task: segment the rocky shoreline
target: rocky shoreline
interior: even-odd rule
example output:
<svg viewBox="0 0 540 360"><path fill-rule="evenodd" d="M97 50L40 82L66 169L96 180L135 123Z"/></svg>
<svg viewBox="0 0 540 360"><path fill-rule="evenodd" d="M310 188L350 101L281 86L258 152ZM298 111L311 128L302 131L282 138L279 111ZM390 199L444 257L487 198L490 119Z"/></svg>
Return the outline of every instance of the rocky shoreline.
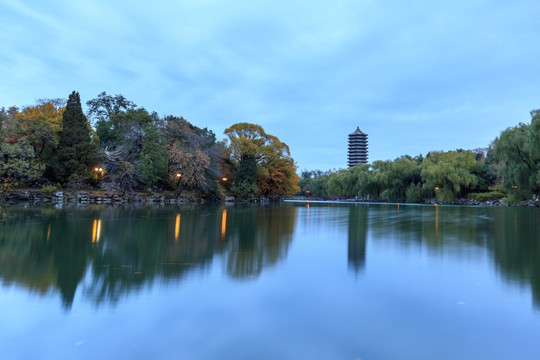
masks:
<svg viewBox="0 0 540 360"><path fill-rule="evenodd" d="M128 193L122 194L121 192L109 191L81 190L55 191L50 194L44 194L40 189L16 189L0 195L0 203L16 204L25 203L37 205L45 204L49 204L57 206L76 204L99 204L114 205L133 204L137 205L152 204L172 204L207 203L207 200L200 198L175 197L172 193L157 193L149 195L142 193ZM273 201L271 199L264 197L251 201L255 203L267 204ZM228 196L221 200L226 203L244 202L238 200L233 196Z"/></svg>
<svg viewBox="0 0 540 360"><path fill-rule="evenodd" d="M8 203L17 203L24 202L34 204L51 204L55 205L70 204L109 204L114 205L129 204L171 204L190 203L190 200L182 198L175 198L166 194L158 194L146 195L138 193L124 194L113 192L106 192L84 191L80 190L76 191L56 191L49 195L45 195L39 190L14 190L2 195L3 200Z"/></svg>

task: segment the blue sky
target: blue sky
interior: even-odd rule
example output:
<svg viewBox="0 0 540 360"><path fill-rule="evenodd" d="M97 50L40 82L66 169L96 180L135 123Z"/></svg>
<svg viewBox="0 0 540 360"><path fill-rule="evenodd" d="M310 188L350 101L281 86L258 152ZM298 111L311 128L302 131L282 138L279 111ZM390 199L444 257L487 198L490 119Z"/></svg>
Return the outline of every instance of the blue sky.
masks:
<svg viewBox="0 0 540 360"><path fill-rule="evenodd" d="M434 150L472 149L486 146L507 127L530 121L529 111L540 107L540 0L491 1L469 0L441 1L399 0L269 1L203 0L153 1L93 0L83 1L49 0L32 1L0 0L0 107L32 105L37 98L66 98L74 90L78 90L84 103L103 92L123 95L137 104L162 115L182 115L196 126L211 128L221 140L225 128L237 122L257 123L289 145L300 170L346 168L347 135L358 127L369 135L369 161L393 159L404 154L416 155Z"/></svg>

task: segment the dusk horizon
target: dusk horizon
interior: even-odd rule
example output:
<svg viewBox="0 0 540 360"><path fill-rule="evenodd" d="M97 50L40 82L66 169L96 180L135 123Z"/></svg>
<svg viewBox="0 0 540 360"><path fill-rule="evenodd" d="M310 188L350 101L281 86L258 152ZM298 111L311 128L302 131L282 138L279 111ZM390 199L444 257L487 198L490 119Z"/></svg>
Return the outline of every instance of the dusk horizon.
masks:
<svg viewBox="0 0 540 360"><path fill-rule="evenodd" d="M357 127L369 135L369 160L392 160L403 155L414 156L432 151L486 147L505 129L530 120L529 111L540 107L540 92L537 65L540 49L534 45L540 37L540 27L534 14L540 13L540 3L534 0L458 2L442 5L418 0L406 4L390 0L379 2L345 0L336 2L262 1L256 3L207 1L203 2L181 1L174 3L160 1L151 4L96 1L77 4L61 0L47 2L0 0L0 19L4 30L0 34L3 51L0 57L0 107L34 105L38 98L66 98L74 89L80 93L83 104L104 91L112 95L121 94L138 105L162 115L182 116L196 126L209 128L221 139L226 128L241 121L257 124L289 145L299 169L345 169L347 160L347 135Z"/></svg>

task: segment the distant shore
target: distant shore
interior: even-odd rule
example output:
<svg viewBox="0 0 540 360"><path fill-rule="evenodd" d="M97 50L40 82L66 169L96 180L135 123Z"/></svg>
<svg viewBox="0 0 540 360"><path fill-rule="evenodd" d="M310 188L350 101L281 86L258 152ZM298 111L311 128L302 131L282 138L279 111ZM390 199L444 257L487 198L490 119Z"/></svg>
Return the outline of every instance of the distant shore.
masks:
<svg viewBox="0 0 540 360"><path fill-rule="evenodd" d="M506 204L503 199L498 199L481 202L474 199L458 199L450 203L439 203L435 200L431 200L421 203L402 203L378 201L373 201L362 199L340 199L330 200L318 199L296 198L285 199L284 202L295 203L304 203L327 204L353 204L376 205L397 205L426 206L440 205L457 206L482 206L529 207L540 207L540 198L534 198L528 199L517 204Z"/></svg>

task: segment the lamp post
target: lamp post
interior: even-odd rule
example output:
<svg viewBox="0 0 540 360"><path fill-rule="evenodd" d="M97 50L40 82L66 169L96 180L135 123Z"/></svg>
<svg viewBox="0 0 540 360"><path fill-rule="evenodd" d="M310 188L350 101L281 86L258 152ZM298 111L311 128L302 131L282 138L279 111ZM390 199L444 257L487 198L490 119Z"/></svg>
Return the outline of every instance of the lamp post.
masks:
<svg viewBox="0 0 540 360"><path fill-rule="evenodd" d="M101 181L103 177L103 172L104 172L103 168L99 167L95 167L94 170L95 173L96 171L98 181Z"/></svg>
<svg viewBox="0 0 540 360"><path fill-rule="evenodd" d="M222 185L225 195L227 195L229 191L228 184L228 180L230 180L226 177L222 177L221 179L222 183Z"/></svg>
<svg viewBox="0 0 540 360"><path fill-rule="evenodd" d="M182 176L182 174L178 172L175 175L177 182L175 192L178 197L181 193L183 189L184 188L180 189L180 180Z"/></svg>

